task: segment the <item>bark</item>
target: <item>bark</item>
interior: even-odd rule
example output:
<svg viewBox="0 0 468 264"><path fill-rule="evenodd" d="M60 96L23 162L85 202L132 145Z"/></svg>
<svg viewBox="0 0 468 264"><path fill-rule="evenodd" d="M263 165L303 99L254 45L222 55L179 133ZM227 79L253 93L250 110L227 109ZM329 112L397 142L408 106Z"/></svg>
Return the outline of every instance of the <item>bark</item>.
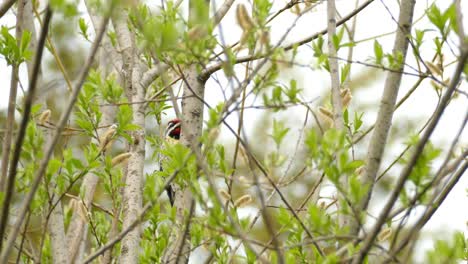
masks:
<svg viewBox="0 0 468 264"><path fill-rule="evenodd" d="M328 43L329 61L332 93L332 102L334 113L334 117L335 127L340 130L344 130L344 125L342 105L340 94L340 83L339 68L337 59L337 53L336 48L333 43L333 38L336 33L336 8L334 0L328 0L327 3L328 32Z"/></svg>
<svg viewBox="0 0 468 264"><path fill-rule="evenodd" d="M371 198L372 191L374 186L376 176L378 172L386 145L388 136L392 122L393 115L402 77L402 72L404 68L404 62L393 71L389 72L386 79L383 93L374 130L370 141L366 158L366 167L363 179L363 184L369 186L368 193L358 206L359 211L365 211ZM405 61L409 43L408 36L411 32L415 0L406 0L401 2L398 23L398 27L393 50L393 55L396 57L398 53L402 55L402 61ZM360 229L355 222L351 227L351 234L357 235Z"/></svg>
<svg viewBox="0 0 468 264"><path fill-rule="evenodd" d="M345 130L343 115L343 109L342 102L340 94L341 88L340 82L339 67L337 59L337 51L335 46L333 42L333 38L336 33L336 9L335 0L328 0L327 3L328 31L328 44L329 60L331 83L331 98L333 109L334 119L334 123L336 128L341 131ZM343 228L344 227L350 225L354 218L349 214L339 213L338 216L339 226ZM347 184L348 180L346 175L342 175L340 181L342 188L347 189Z"/></svg>
<svg viewBox="0 0 468 264"><path fill-rule="evenodd" d="M218 25L222 20L226 14L232 6L235 0L225 0L223 4L216 12L212 18L213 22L214 25Z"/></svg>
<svg viewBox="0 0 468 264"><path fill-rule="evenodd" d="M8 167L9 156L11 148L12 133L14 121L15 109L17 93L18 77L18 71L19 65L12 65L12 71L10 83L10 90L7 114L6 133L2 145L2 154L0 178L0 191L4 191ZM30 1L23 1L25 0L19 2L16 16L17 20L15 34L16 39L19 41L21 38L24 30L28 31L32 34L28 48L31 50L36 50L37 42L35 34L36 33L32 18L32 5ZM28 70L29 77L33 69L33 61L31 60L26 62ZM38 82L41 83L42 79L40 67L39 69L38 76ZM12 5L16 1L11 1ZM7 5L7 2L3 3Z"/></svg>
<svg viewBox="0 0 468 264"><path fill-rule="evenodd" d="M203 123L203 119L205 83L207 79L201 77L195 63L182 73L182 77L184 84L183 90L182 109L182 117L180 144L194 149L199 148L199 139L202 133ZM186 219L185 212L190 209L193 201L193 196L189 188L182 186L174 186L175 192L175 197L176 217L175 228L176 230L169 240L168 247L165 252L163 258L163 263L188 263L191 250L190 235L190 231L183 226L190 224L190 219ZM207 25L195 25L196 21L201 21L205 20L201 16L195 12L196 8L194 7L195 1L191 0L189 3L189 26L193 27L197 26L202 27L207 27ZM231 7L228 2L226 6L226 11ZM226 12L222 10L217 14L222 18L221 13ZM207 0L206 3L209 9L209 1Z"/></svg>
<svg viewBox="0 0 468 264"><path fill-rule="evenodd" d="M67 235L68 253L69 263L74 263L80 260L79 256L83 257L83 253L80 253L80 248L84 249L83 245L86 241L87 236L84 234L87 234L87 219L80 215L79 211L82 208L75 208L72 221L69 226ZM82 202L84 203L84 208L90 208L91 204L98 181L98 176L91 174L87 174L84 178L81 191L83 194Z"/></svg>
<svg viewBox="0 0 468 264"><path fill-rule="evenodd" d="M111 72L115 72L121 69L122 65L122 57L117 52L114 48L108 36L104 36L101 46L102 47L99 51L99 61L100 69L104 69L104 76L106 76ZM92 23L95 30L97 30L99 26L100 16L97 11L92 8L92 5L89 0L85 0L85 4Z"/></svg>
<svg viewBox="0 0 468 264"><path fill-rule="evenodd" d="M132 133L132 142L130 142L128 148L132 155L128 161L127 172L123 196L123 230L132 225L137 219L142 209L142 190L143 172L145 156L145 111L144 104L132 104L133 116L133 123L141 127ZM113 24L116 31L119 45L122 56L122 63L121 75L125 92L130 102L144 101L145 97L145 88L140 83L143 73L142 67L138 62L134 37L129 30L126 21L128 13L122 9L118 9L113 19ZM136 227L127 234L122 240L121 249L120 263L138 263L140 237L141 231L139 227Z"/></svg>
<svg viewBox="0 0 468 264"><path fill-rule="evenodd" d="M67 263L68 257L65 231L63 210L62 209L62 204L60 200L58 195L53 193L53 198L50 202L50 205L57 205L53 208L49 208L51 209L50 216L48 222L48 229L50 237L53 263ZM46 141L50 141L52 133L48 132L47 134L49 139Z"/></svg>
<svg viewBox="0 0 468 264"><path fill-rule="evenodd" d="M51 198L49 202L49 214L46 220L48 231L50 238L52 255L53 263L67 263L68 258L67 251L66 235L65 231L64 218L61 201L58 199L60 198L58 194L54 192L56 185L56 175L54 175L51 180L48 187ZM53 135L52 131L48 128L43 128L44 142L51 142ZM46 95L44 95L39 97L38 103L44 106L46 105ZM47 152L46 146L44 144L43 152Z"/></svg>
<svg viewBox="0 0 468 264"><path fill-rule="evenodd" d="M141 127L133 133L133 142L130 143L130 151L132 154L128 162L127 173L123 198L123 227L124 229L132 225L133 222L137 221L139 215L142 210L142 188L145 154L145 115L144 104L132 104L133 114L133 123ZM138 263L141 230L138 226L130 232L122 241L120 263ZM132 101L143 101L145 97L145 88L138 83L142 76L142 71L140 65L135 65L132 74L132 83L134 84L132 92Z"/></svg>
<svg viewBox="0 0 468 264"><path fill-rule="evenodd" d="M68 102L60 118L51 141L47 145L47 149L44 154L44 156L40 163L31 185L30 190L21 204L18 215L17 220L14 225L16 227L20 227L25 219L26 214L43 178L49 161L53 154L54 149L66 124L69 120L73 107L77 100L80 91L87 76L108 23L108 17L105 18L101 27L97 34L89 55L84 65ZM0 263L5 263L12 249L19 231L19 228L14 228L8 239L6 245L2 250L0 258ZM38 43L38 47L44 47L48 26L51 16L51 12L49 7L47 7L44 22L44 27L41 33ZM36 81L41 53L37 53L34 65L33 77L31 83L35 84ZM26 105L30 104L29 97ZM12 175L17 174L13 170ZM15 169L16 165L11 167Z"/></svg>
<svg viewBox="0 0 468 264"><path fill-rule="evenodd" d="M182 134L180 139L180 143L190 148L198 148L198 140L202 133L203 119L203 102L205 86L205 82L198 78L199 74L195 66L191 66L184 74L184 91L182 103ZM193 199L192 195L189 189L175 186L175 194L176 220L175 224L176 230L171 237L168 248L165 253L163 259L163 263L188 263L190 252L190 233L184 231L185 213L188 209Z"/></svg>

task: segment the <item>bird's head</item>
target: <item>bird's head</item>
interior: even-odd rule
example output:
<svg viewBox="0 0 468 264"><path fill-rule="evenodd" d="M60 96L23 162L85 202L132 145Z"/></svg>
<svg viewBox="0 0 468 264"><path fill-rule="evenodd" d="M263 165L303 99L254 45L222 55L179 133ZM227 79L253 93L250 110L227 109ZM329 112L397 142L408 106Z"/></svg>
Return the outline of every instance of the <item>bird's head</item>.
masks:
<svg viewBox="0 0 468 264"><path fill-rule="evenodd" d="M168 122L168 125L166 129L166 137L169 137L175 139L180 139L181 129L181 120L176 118Z"/></svg>

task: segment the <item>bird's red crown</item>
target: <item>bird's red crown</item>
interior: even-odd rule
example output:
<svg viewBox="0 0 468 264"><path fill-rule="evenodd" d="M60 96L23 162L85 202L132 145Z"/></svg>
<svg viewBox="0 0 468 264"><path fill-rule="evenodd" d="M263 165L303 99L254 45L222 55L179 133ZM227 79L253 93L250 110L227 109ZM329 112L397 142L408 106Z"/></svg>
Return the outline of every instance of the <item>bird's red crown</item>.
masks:
<svg viewBox="0 0 468 264"><path fill-rule="evenodd" d="M175 139L179 139L180 138L181 130L181 123L180 119L176 118L168 122L167 132L166 135L170 137Z"/></svg>

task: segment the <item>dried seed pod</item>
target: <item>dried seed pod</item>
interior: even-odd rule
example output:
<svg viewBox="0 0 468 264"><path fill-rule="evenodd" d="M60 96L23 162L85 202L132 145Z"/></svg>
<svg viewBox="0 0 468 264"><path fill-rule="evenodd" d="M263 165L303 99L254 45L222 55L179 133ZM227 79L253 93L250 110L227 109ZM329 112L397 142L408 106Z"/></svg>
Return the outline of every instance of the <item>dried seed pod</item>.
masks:
<svg viewBox="0 0 468 264"><path fill-rule="evenodd" d="M342 100L342 104L344 108L348 107L350 102L351 102L352 97L353 96L349 93L348 92Z"/></svg>
<svg viewBox="0 0 468 264"><path fill-rule="evenodd" d="M236 13L237 22L244 32L251 30L254 26L254 23L247 10L247 9L244 4L240 4L237 6Z"/></svg>
<svg viewBox="0 0 468 264"><path fill-rule="evenodd" d="M39 118L39 124L41 125L45 125L49 120L51 115L51 111L52 110L48 109L41 113L41 114Z"/></svg>
<svg viewBox="0 0 468 264"><path fill-rule="evenodd" d="M451 79L450 78L446 78L448 79L443 80L443 84L448 87L450 84Z"/></svg>
<svg viewBox="0 0 468 264"><path fill-rule="evenodd" d="M441 88L443 87L434 81L432 79L430 82L434 89L439 90L443 89Z"/></svg>
<svg viewBox="0 0 468 264"><path fill-rule="evenodd" d="M319 107L319 109L320 113L329 118L330 118L332 121L334 117L332 112L328 109L324 107Z"/></svg>
<svg viewBox="0 0 468 264"><path fill-rule="evenodd" d="M260 35L260 43L265 46L268 46L270 43L270 32L268 31L262 31Z"/></svg>
<svg viewBox="0 0 468 264"><path fill-rule="evenodd" d="M382 242L388 240L392 234L393 232L392 228L388 227L384 228L378 235L377 238L378 242Z"/></svg>
<svg viewBox="0 0 468 264"><path fill-rule="evenodd" d="M355 170L355 173L359 175L359 176L363 176L365 172L365 168L366 170L365 166L361 166Z"/></svg>
<svg viewBox="0 0 468 264"><path fill-rule="evenodd" d="M211 129L208 135L208 139L210 142L214 142L218 137L220 132L220 129L216 127L216 128Z"/></svg>
<svg viewBox="0 0 468 264"><path fill-rule="evenodd" d="M324 107L319 107L319 117L321 126L326 130L330 128L334 127L334 119L333 114L331 111Z"/></svg>
<svg viewBox="0 0 468 264"><path fill-rule="evenodd" d="M113 138L115 135L117 130L117 126L118 125L114 124L109 127L109 128L100 138L100 148L99 146L100 151L104 151L108 149L112 144L113 142Z"/></svg>
<svg viewBox="0 0 468 264"><path fill-rule="evenodd" d="M340 91L340 95L343 99L347 94L351 94L351 92L349 88L343 88L345 89L341 89Z"/></svg>
<svg viewBox="0 0 468 264"><path fill-rule="evenodd" d="M230 194L225 190L223 189L219 191L219 194L226 200L230 200L231 198Z"/></svg>
<svg viewBox="0 0 468 264"><path fill-rule="evenodd" d="M252 198L251 196L247 194L248 195L244 195L237 199L234 203L234 207L241 207L246 205L250 203L251 201L252 203Z"/></svg>
<svg viewBox="0 0 468 264"><path fill-rule="evenodd" d="M124 163L130 158L132 154L129 152L124 153L120 154L113 158L111 162L112 166L115 166L119 164Z"/></svg>
<svg viewBox="0 0 468 264"><path fill-rule="evenodd" d="M296 15L300 15L301 11L301 8L300 8L298 3L296 4L291 8L291 12Z"/></svg>
<svg viewBox="0 0 468 264"><path fill-rule="evenodd" d="M433 64L432 62L426 61L426 64L429 70L433 75L437 75L441 76L443 73L442 68L441 68L437 65Z"/></svg>
<svg viewBox="0 0 468 264"><path fill-rule="evenodd" d="M314 4L315 4L319 1L317 0L305 0L305 2L304 2L306 7L311 7L313 3Z"/></svg>

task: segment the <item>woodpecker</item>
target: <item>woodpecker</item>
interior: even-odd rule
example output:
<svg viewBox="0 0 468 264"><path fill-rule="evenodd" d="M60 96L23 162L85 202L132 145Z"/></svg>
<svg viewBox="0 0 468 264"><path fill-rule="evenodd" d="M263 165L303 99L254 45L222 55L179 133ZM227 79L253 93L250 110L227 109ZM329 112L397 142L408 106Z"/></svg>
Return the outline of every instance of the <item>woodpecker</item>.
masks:
<svg viewBox="0 0 468 264"><path fill-rule="evenodd" d="M180 138L181 130L181 120L176 118L168 122L168 125L165 132L165 141L171 144L177 144ZM170 185L166 186L166 191L170 202L172 207L174 205L175 193L174 188ZM162 164L162 162L160 162L160 171L163 171Z"/></svg>

